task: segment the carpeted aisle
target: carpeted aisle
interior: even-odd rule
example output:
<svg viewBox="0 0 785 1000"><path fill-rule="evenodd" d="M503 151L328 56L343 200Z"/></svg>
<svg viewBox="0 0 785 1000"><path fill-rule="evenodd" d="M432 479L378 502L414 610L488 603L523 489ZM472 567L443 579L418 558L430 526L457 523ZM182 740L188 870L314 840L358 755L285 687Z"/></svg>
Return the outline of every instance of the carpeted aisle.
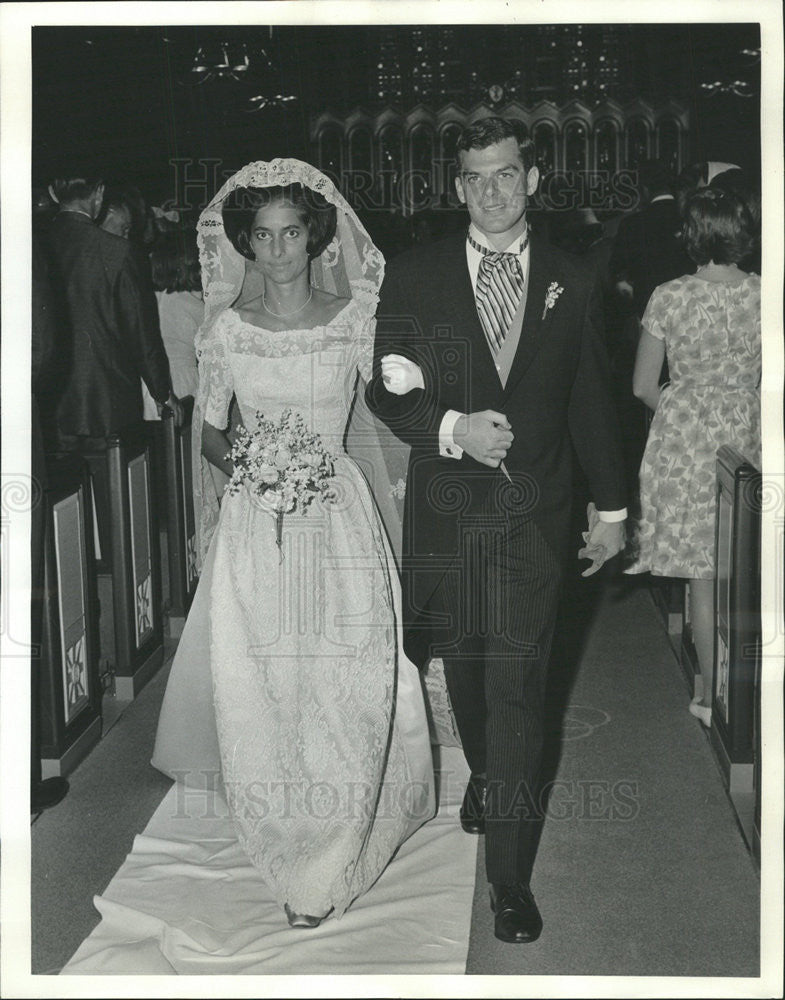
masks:
<svg viewBox="0 0 785 1000"><path fill-rule="evenodd" d="M168 671L168 663L121 713L117 721L69 778L70 790L59 805L38 815L31 828L32 973L37 974L56 974L99 920L91 898L105 887L131 848L135 834L142 830L170 787L172 781L148 765ZM175 645L167 640L167 656L172 657Z"/></svg>
<svg viewBox="0 0 785 1000"><path fill-rule="evenodd" d="M574 684L559 674L559 657L554 658L554 722L560 718L559 696L568 700L561 733L549 731L555 777L532 884L545 924L539 941L525 945L505 944L495 940L480 849L467 973L481 975L641 976L756 977L759 969L759 879L728 798L705 730L688 712L689 694L647 590L633 587L602 593L597 617L589 629ZM561 637L562 670L574 654L580 631L580 590L567 627L575 634Z"/></svg>
<svg viewBox="0 0 785 1000"><path fill-rule="evenodd" d="M452 778L443 784L441 815L408 840L375 887L339 920L328 921L315 931L290 930L243 857L221 812L207 824L183 819L175 790L148 762L167 671L152 681L72 776L70 796L33 825L33 973L58 973L72 955L67 972L259 973L317 972L476 976L757 977L759 962L759 877L738 828L707 734L689 713L686 683L646 588L626 585L618 590L580 580L565 605L551 676L547 772L555 781L532 884L546 925L540 940L530 945L507 945L494 939L480 839L461 833L457 815L467 773L460 750L442 747L442 763ZM185 906L176 906L183 883L195 887ZM477 983L482 995L495 995L493 984ZM725 995L720 978L708 995ZM436 978L426 992L440 996Z"/></svg>

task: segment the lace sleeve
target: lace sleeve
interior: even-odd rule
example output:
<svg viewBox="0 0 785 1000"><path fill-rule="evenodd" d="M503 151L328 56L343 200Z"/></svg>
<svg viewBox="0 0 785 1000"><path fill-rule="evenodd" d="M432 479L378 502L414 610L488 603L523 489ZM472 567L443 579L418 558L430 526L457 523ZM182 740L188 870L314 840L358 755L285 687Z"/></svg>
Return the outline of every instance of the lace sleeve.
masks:
<svg viewBox="0 0 785 1000"><path fill-rule="evenodd" d="M357 367L362 378L366 383L370 380L372 373L372 368L376 320L374 315L367 315L362 318L356 342L357 360Z"/></svg>
<svg viewBox="0 0 785 1000"><path fill-rule="evenodd" d="M234 390L232 374L226 353L223 339L215 334L205 342L201 350L199 361L199 372L204 409L203 416L208 423L220 429L225 429L228 423L230 405Z"/></svg>

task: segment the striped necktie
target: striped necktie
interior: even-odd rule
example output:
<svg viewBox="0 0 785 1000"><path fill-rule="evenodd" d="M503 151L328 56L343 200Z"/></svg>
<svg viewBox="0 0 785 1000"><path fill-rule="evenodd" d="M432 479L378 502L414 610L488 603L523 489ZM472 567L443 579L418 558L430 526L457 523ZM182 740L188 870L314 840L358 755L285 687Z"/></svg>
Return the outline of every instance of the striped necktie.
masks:
<svg viewBox="0 0 785 1000"><path fill-rule="evenodd" d="M524 281L518 254L522 253L528 243L528 231L523 237L518 253L492 251L479 244L467 233L467 238L470 245L483 256L480 262L476 288L476 307L487 339L493 355L497 354L511 326L522 297Z"/></svg>

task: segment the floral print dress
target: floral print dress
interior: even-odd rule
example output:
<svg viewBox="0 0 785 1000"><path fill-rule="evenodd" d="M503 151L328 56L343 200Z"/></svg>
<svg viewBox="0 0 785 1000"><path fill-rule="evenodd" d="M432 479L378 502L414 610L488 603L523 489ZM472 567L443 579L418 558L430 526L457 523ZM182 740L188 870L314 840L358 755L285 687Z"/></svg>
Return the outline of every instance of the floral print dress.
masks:
<svg viewBox="0 0 785 1000"><path fill-rule="evenodd" d="M735 282L712 282L695 275L686 275L657 287L652 295L641 323L646 331L665 342L671 382L663 389L650 429L640 471L641 515L634 534L635 562L626 571L632 573L650 571L653 575L712 580L714 569L716 451L725 444L738 450L753 466L760 467L761 432L760 415L761 335L760 276L750 274Z"/></svg>

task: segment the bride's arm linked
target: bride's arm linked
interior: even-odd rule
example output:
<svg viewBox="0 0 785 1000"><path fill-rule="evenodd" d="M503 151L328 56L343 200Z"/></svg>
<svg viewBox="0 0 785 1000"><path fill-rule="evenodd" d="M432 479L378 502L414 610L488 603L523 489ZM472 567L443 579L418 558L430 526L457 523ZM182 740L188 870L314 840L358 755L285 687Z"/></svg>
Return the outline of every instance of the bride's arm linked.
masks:
<svg viewBox="0 0 785 1000"><path fill-rule="evenodd" d="M226 458L232 447L226 433L220 430L205 420L202 429L202 453L209 462L231 477L233 470L233 463Z"/></svg>
<svg viewBox="0 0 785 1000"><path fill-rule="evenodd" d="M369 407L401 440L412 446L439 451L439 429L447 409L439 403L429 383L428 367L421 355L417 325L412 316L410 308L406 309L407 293L396 270L392 267L387 273L381 289L377 317L372 379L366 388L366 399ZM423 388L415 387L402 394L390 391L385 383L382 357L397 356L414 362L423 374Z"/></svg>

